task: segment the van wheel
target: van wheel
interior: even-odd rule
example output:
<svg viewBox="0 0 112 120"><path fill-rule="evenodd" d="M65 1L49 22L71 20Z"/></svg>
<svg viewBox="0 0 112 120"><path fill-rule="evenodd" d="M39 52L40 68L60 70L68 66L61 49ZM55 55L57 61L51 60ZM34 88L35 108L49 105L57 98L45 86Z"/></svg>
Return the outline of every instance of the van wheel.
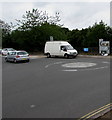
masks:
<svg viewBox="0 0 112 120"><path fill-rule="evenodd" d="M51 56L49 52L47 55L47 58L50 58Z"/></svg>
<svg viewBox="0 0 112 120"><path fill-rule="evenodd" d="M65 58L69 58L69 55L67 54L64 55Z"/></svg>

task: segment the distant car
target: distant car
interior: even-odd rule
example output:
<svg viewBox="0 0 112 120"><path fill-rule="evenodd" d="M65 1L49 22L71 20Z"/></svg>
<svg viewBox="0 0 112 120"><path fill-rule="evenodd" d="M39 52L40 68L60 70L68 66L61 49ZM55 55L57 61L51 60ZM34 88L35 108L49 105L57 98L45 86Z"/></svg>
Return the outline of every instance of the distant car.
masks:
<svg viewBox="0 0 112 120"><path fill-rule="evenodd" d="M2 55L6 55L11 52L13 51L17 51L15 49L11 48L3 48L1 51L1 52Z"/></svg>
<svg viewBox="0 0 112 120"><path fill-rule="evenodd" d="M10 61L16 63L20 61L24 61L29 62L30 58L29 59L29 54L25 51L12 51L14 52L9 52L5 58L6 62Z"/></svg>

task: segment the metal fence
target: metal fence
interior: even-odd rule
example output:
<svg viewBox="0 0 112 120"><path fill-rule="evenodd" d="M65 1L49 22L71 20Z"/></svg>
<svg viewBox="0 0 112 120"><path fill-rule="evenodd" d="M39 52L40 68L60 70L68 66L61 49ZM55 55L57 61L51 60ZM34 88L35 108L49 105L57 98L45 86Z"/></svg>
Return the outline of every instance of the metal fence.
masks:
<svg viewBox="0 0 112 120"><path fill-rule="evenodd" d="M84 48L78 48L80 47L74 49L78 49L77 50L79 54L81 53L85 54L83 53L88 54L99 54L99 47L90 47L89 46L88 51L84 51Z"/></svg>
<svg viewBox="0 0 112 120"><path fill-rule="evenodd" d="M83 48L77 47L79 48L74 48L77 49L78 53L81 54L81 53L86 54L91 54L98 55L99 53L99 47L90 47L89 46L88 51L84 51L84 48ZM112 54L112 47L110 50L110 54Z"/></svg>

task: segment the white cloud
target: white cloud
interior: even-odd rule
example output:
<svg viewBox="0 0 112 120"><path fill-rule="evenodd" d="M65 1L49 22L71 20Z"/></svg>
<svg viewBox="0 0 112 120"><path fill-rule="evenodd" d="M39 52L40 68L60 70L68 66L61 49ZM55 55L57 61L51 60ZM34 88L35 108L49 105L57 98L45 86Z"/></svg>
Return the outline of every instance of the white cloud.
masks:
<svg viewBox="0 0 112 120"><path fill-rule="evenodd" d="M6 21L7 22L12 22L16 20L14 19L21 19L22 15L24 14L26 10L31 10L33 7L34 6L33 3L2 3L2 19Z"/></svg>
<svg viewBox="0 0 112 120"><path fill-rule="evenodd" d="M7 0L0 0L0 2L108 2L112 1L112 0L9 0L11 1Z"/></svg>
<svg viewBox="0 0 112 120"><path fill-rule="evenodd" d="M26 9L27 10L31 10L33 8L39 8L39 10L46 11L50 15L55 15L55 12L59 12L61 17L61 23L65 25L64 26L69 28L72 29L79 28L79 29L91 26L96 22L100 22L102 20L109 25L110 16L109 12L110 8L109 7L109 3L107 2L60 2L40 2L21 2L19 3L15 2L10 3L6 2L8 3L2 3L2 19L6 21L7 22L15 22L15 19L21 19L23 14L25 14Z"/></svg>
<svg viewBox="0 0 112 120"><path fill-rule="evenodd" d="M2 17L2 3L0 3L0 14L1 12L0 17L1 19Z"/></svg>
<svg viewBox="0 0 112 120"><path fill-rule="evenodd" d="M79 29L91 26L96 22L100 22L102 20L109 25L109 18L110 20L109 12L110 8L109 7L109 3L97 3L81 2L76 2L78 3L72 2L68 2L70 3L50 3L45 5L47 6L41 7L41 9L46 10L47 10L47 12L53 15L55 12L56 11L60 12L61 19L61 23L64 24L65 27L69 27L71 29L79 28Z"/></svg>

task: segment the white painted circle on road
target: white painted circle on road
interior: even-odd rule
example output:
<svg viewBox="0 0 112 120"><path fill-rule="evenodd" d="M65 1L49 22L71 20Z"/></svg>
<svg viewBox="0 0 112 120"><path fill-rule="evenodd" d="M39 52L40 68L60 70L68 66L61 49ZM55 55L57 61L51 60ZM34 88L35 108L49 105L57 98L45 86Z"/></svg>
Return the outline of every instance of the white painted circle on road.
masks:
<svg viewBox="0 0 112 120"><path fill-rule="evenodd" d="M82 68L91 67L96 65L96 63L92 63L84 62L76 62L74 63L69 63L62 65L62 67L73 68Z"/></svg>

